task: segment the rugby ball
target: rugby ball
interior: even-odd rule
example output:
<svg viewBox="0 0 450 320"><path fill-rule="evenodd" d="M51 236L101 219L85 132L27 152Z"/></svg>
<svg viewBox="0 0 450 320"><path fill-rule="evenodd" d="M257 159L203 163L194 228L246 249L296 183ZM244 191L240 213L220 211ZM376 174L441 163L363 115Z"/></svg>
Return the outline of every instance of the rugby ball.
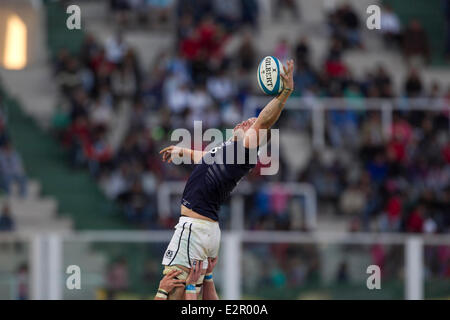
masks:
<svg viewBox="0 0 450 320"><path fill-rule="evenodd" d="M282 91L283 87L283 83L280 76L280 72L282 72L282 66L279 60L275 57L271 56L267 56L260 61L257 71L257 78L258 84L261 89L265 94L272 95L277 95Z"/></svg>

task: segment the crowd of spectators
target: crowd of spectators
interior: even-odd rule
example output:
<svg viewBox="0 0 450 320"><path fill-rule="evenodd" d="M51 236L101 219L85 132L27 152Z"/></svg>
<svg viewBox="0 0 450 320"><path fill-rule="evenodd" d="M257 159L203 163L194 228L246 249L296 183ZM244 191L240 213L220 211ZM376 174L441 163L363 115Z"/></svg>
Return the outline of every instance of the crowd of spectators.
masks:
<svg viewBox="0 0 450 320"><path fill-rule="evenodd" d="M404 278L404 265L405 249L401 246L378 243L371 245L356 245L330 244L326 246L304 244L302 245L280 243L278 244L245 244L243 252L243 273L247 276L243 277L243 293L252 297L271 299L305 299L309 295L314 295L314 299L321 298L335 299L342 298L344 294L348 299L360 298L366 288L361 286L361 282L365 283L365 274L355 270L355 261L358 257L362 259L368 259L372 264L380 267L386 298L396 295L395 284ZM448 288L439 284L450 276L450 247L442 245L443 246L426 246L424 252L424 278L427 285L438 289L433 293L426 291L427 296L438 296L439 290L444 297ZM267 261L267 256L274 257ZM352 288L347 291L342 288ZM334 254L325 254L331 252Z"/></svg>
<svg viewBox="0 0 450 320"><path fill-rule="evenodd" d="M140 27L148 26L153 27L168 25L173 18L185 20L187 15L197 23L206 15L213 15L220 24L228 31L235 30L245 24L256 28L259 6L257 0L230 0L226 1L216 0L186 0L182 1L170 0L109 0L110 8L116 22L123 27L128 27L136 25ZM290 8L295 8L295 1L289 0L278 0L279 4L274 7L281 7L286 6Z"/></svg>
<svg viewBox="0 0 450 320"><path fill-rule="evenodd" d="M163 167L157 152L159 147L166 143L168 135L173 128L192 123L192 119L203 120L209 127L223 127L241 121L243 94L226 71L231 64L238 64L242 70L248 71L253 67L255 51L248 35L236 57L225 56L223 49L233 29L251 27L254 18L246 11L253 1L243 1L239 19L232 20L231 7L226 10L219 10L220 2L205 2L203 6L196 7L195 13L203 12L200 21L185 8L180 11L179 25L176 30L176 49L173 55L163 51L156 59L156 63L147 70L141 68L135 52L124 39L122 32L118 32L103 44L92 35L87 35L79 55L73 55L63 48L53 60L54 73L59 85L63 101L53 117L53 129L69 152L71 165L76 168L87 167L103 188L107 196L121 203L126 217L131 222L146 228L168 227L173 221L159 221L155 204L155 194L157 186L161 181L186 178L188 170ZM129 129L121 145L114 150L108 138L122 104L131 105ZM216 12L225 13L228 9L231 14L219 17Z"/></svg>
<svg viewBox="0 0 450 320"><path fill-rule="evenodd" d="M75 166L87 166L108 197L121 203L129 221L147 228L166 228L172 226L176 216L163 219L156 207L156 190L161 182L186 179L190 171L188 167L168 165L159 160L158 150L168 143L171 130L182 127L192 129L193 120L203 120L203 128L230 128L242 120L246 98L256 93L253 79L255 64L260 57L252 38L252 30L257 29L256 1L193 1L182 1L173 7L177 15L173 50L163 49L148 70L141 67L137 54L120 31L103 44L92 35L87 35L80 55L76 56L62 50L54 60L54 72L69 107L60 109L54 116L54 125L62 142L70 152L71 163ZM300 36L294 44L282 38L273 50L281 61L293 56L296 63L294 96L312 100L322 97L341 98L361 108L354 111L329 111L326 122L326 142L336 154L334 161L322 160L321 154L314 155L306 170L296 177L297 181L312 183L318 191L320 210L331 207L335 213L354 217L350 230L368 230L422 232L446 232L450 223L447 213L449 205L449 163L448 114L440 111L408 111L409 100L403 99L403 110L395 112L389 136L382 130L380 112L364 110L364 98L419 98L433 104L435 97L448 104L450 91L437 82L428 88L418 71L412 66L401 90L396 89L391 75L382 64L361 77L353 76L351 67L342 60L346 51L365 48L359 18L350 5L343 5L328 15L329 37L328 48L321 65L313 65L311 56L315 55L306 36ZM287 180L285 168L275 177L258 177L258 168L247 178L258 187L245 201L252 208L246 222L251 229L303 229L303 224L297 213L302 204L285 192L281 184L270 188L256 182ZM108 141L108 134L113 128L118 109L123 102L131 105L130 126L121 146L113 150ZM384 24L390 26L385 37L397 38L400 27L391 9L392 16ZM299 129L310 130L311 123L303 117L293 116L288 118ZM237 48L232 51L226 50L227 45L236 34L240 34ZM417 22L412 21L410 26L417 31ZM402 42L409 37L404 33Z"/></svg>

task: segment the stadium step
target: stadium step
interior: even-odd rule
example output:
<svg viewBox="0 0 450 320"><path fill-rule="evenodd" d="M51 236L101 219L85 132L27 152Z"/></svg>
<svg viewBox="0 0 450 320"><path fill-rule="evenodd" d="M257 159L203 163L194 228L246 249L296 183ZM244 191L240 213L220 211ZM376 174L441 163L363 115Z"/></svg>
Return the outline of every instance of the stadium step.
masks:
<svg viewBox="0 0 450 320"><path fill-rule="evenodd" d="M318 216L317 229L318 231L323 232L347 232L349 229L351 218L346 216L333 216L319 212Z"/></svg>
<svg viewBox="0 0 450 320"><path fill-rule="evenodd" d="M28 115L32 116L38 123L42 127L47 128L50 124L56 103L57 91L49 69L45 64L35 64L22 70L10 70L0 69L0 73L5 89L11 94L15 96L20 96L20 101L24 108L24 112Z"/></svg>
<svg viewBox="0 0 450 320"><path fill-rule="evenodd" d="M70 230L73 224L70 218L58 216L58 204L55 198L49 197L41 197L40 193L41 187L40 183L35 180L31 180L27 182L27 193L25 197L21 197L18 193L18 189L17 185L13 185L10 195L0 197L0 204L8 204L12 216L16 226L16 229L20 231L47 230L55 231Z"/></svg>
<svg viewBox="0 0 450 320"><path fill-rule="evenodd" d="M69 218L63 217L56 220L44 221L40 221L32 225L19 225L17 229L20 232L32 234L35 233L41 233L56 232L71 231L73 228L73 221Z"/></svg>

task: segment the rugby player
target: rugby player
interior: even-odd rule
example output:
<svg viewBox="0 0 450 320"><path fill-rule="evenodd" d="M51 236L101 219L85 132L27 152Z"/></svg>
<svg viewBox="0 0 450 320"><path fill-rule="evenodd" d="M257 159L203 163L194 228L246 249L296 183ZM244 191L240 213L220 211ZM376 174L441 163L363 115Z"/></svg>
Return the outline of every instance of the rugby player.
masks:
<svg viewBox="0 0 450 320"><path fill-rule="evenodd" d="M283 91L268 103L256 118L250 118L236 125L231 139L208 151L193 150L172 145L161 150L162 160L170 163L176 157L188 156L195 163L195 167L186 184L181 201L181 215L173 236L163 257L162 263L165 267L163 273L174 275L173 270L177 272L174 278L180 280L187 280L194 261L202 261L204 269L197 282L196 288L197 294L201 291L211 258L216 258L218 254L221 234L218 222L218 213L221 205L229 196L238 183L251 169L255 167L256 161L252 161L251 154L256 155L256 150L267 141L267 137L270 136L270 129L277 121L294 87L293 76L294 64L293 60L288 60L285 67L283 65L284 74L280 74L283 82ZM183 299L185 288L176 285L168 295L168 299ZM238 156L244 154L245 161L238 161ZM228 155L232 154L233 163L228 163ZM202 298L207 299L213 298L207 294Z"/></svg>

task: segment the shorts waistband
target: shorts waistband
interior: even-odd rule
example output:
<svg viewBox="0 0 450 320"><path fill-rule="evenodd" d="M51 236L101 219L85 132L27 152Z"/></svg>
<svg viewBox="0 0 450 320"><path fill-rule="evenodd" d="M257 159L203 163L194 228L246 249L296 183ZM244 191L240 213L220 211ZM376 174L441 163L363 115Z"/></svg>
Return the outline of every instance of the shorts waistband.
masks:
<svg viewBox="0 0 450 320"><path fill-rule="evenodd" d="M184 215L181 215L179 221L180 222L185 222L200 223L213 226L218 224L218 222L214 221L216 222L201 219L189 217Z"/></svg>

